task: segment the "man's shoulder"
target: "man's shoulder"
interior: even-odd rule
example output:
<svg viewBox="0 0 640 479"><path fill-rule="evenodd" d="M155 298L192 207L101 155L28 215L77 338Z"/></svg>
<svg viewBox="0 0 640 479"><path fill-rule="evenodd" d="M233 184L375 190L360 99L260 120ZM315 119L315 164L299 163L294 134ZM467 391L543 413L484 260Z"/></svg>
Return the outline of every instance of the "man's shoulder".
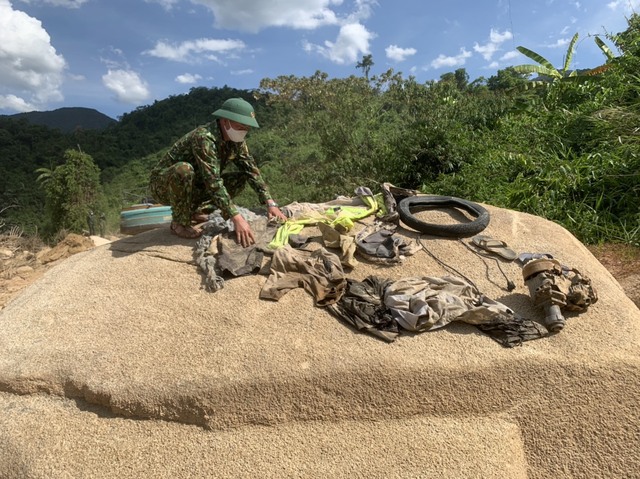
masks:
<svg viewBox="0 0 640 479"><path fill-rule="evenodd" d="M188 133L188 135L195 136L208 136L215 137L215 135L213 129L212 129L210 124L204 124L206 125L201 125L195 128Z"/></svg>
<svg viewBox="0 0 640 479"><path fill-rule="evenodd" d="M183 135L177 142L176 145L185 145L194 142L200 143L205 142L217 142L217 138L214 132L209 125L201 125Z"/></svg>

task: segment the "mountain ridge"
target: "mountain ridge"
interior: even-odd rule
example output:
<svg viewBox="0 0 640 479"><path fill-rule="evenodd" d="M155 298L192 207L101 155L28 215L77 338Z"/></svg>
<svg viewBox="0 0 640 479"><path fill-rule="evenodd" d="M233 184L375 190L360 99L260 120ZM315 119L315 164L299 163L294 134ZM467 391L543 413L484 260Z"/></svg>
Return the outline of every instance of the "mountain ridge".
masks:
<svg viewBox="0 0 640 479"><path fill-rule="evenodd" d="M118 123L116 120L92 108L78 107L64 107L49 111L39 111L25 112L9 115L0 115L6 118L23 119L32 124L40 125L59 130L65 133L70 133L79 129L88 130L103 130L112 125Z"/></svg>

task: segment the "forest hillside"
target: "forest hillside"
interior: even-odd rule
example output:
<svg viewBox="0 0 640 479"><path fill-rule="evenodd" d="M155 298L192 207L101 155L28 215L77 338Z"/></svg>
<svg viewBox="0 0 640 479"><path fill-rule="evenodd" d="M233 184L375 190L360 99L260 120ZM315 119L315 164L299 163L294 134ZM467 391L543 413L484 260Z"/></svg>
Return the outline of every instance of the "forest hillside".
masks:
<svg viewBox="0 0 640 479"><path fill-rule="evenodd" d="M587 244L610 243L640 244L640 43L640 16L631 16L626 31L594 40L603 52L602 64L580 72L570 67L577 37L569 44L564 65L555 66L527 47L518 48L532 63L501 70L489 78L470 79L463 67L424 84L391 69L380 74L332 78L320 71L309 77L284 76L263 79L258 90L248 91L229 88L194 88L187 94L174 96L134 110L103 128L57 128L31 123L25 119L0 116L0 232L12 229L50 240L61 232L83 232L88 211L106 213L109 229L117 231L120 210L147 197L148 169L175 140L195 126L211 121L211 113L228 97L239 96L253 102L262 128L251 131L247 141L279 203L328 200L339 194L351 195L356 186L366 185L376 192L384 181L433 194L455 196L533 214L558 222ZM249 191L237 201L251 207L256 198Z"/></svg>

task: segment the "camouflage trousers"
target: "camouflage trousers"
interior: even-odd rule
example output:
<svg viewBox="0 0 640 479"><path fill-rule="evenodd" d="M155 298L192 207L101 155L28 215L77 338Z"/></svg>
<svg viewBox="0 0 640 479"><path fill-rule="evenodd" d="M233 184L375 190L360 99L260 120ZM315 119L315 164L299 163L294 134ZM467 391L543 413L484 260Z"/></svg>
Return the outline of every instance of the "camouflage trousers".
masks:
<svg viewBox="0 0 640 479"><path fill-rule="evenodd" d="M179 162L160 170L152 171L149 185L152 196L157 202L171 206L172 210L173 221L183 225L189 225L193 214L199 210L216 208L212 195L207 189L204 181L191 164L186 162ZM241 193L245 186L249 177L241 172L234 171L222 173L223 185L232 199Z"/></svg>

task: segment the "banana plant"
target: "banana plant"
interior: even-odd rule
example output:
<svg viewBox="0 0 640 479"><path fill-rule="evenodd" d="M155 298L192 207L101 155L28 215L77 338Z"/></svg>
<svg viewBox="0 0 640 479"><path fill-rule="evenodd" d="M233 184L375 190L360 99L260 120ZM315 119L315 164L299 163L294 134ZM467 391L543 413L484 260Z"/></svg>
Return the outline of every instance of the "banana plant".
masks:
<svg viewBox="0 0 640 479"><path fill-rule="evenodd" d="M523 46L518 46L516 50L538 63L535 65L529 64L514 66L514 70L519 73L529 74L536 73L551 78L551 82L572 78L577 76L577 70L567 73L574 53L574 48L580 34L576 33L569 44L565 58L564 64L562 69L557 69L545 58L539 54ZM547 85L548 81L534 80L528 84L533 87Z"/></svg>
<svg viewBox="0 0 640 479"><path fill-rule="evenodd" d="M615 58L616 56L601 38L595 35L594 40L597 45L603 53L606 56L607 60L611 60Z"/></svg>
<svg viewBox="0 0 640 479"><path fill-rule="evenodd" d="M569 44L562 69L557 69L545 58L539 54L525 47L521 46L516 47L519 52L536 62L536 65L530 64L515 66L512 68L519 73L530 74L534 73L545 76L551 79L551 83L558 81L567 82L581 82L590 79L608 69L609 65L605 64L581 74L576 70L569 71L575 49L575 45L579 37L577 32L572 38ZM614 54L604 42L603 40L596 36L594 40L607 59L607 61L616 58ZM541 80L533 80L526 85L529 87L548 86L550 82Z"/></svg>
<svg viewBox="0 0 640 479"><path fill-rule="evenodd" d="M607 70L611 67L611 63L608 62L616 57L615 55L602 39L596 36L594 40L597 45L603 53L607 59L606 63L590 70L585 73L585 75L590 76L594 76L602 73Z"/></svg>

